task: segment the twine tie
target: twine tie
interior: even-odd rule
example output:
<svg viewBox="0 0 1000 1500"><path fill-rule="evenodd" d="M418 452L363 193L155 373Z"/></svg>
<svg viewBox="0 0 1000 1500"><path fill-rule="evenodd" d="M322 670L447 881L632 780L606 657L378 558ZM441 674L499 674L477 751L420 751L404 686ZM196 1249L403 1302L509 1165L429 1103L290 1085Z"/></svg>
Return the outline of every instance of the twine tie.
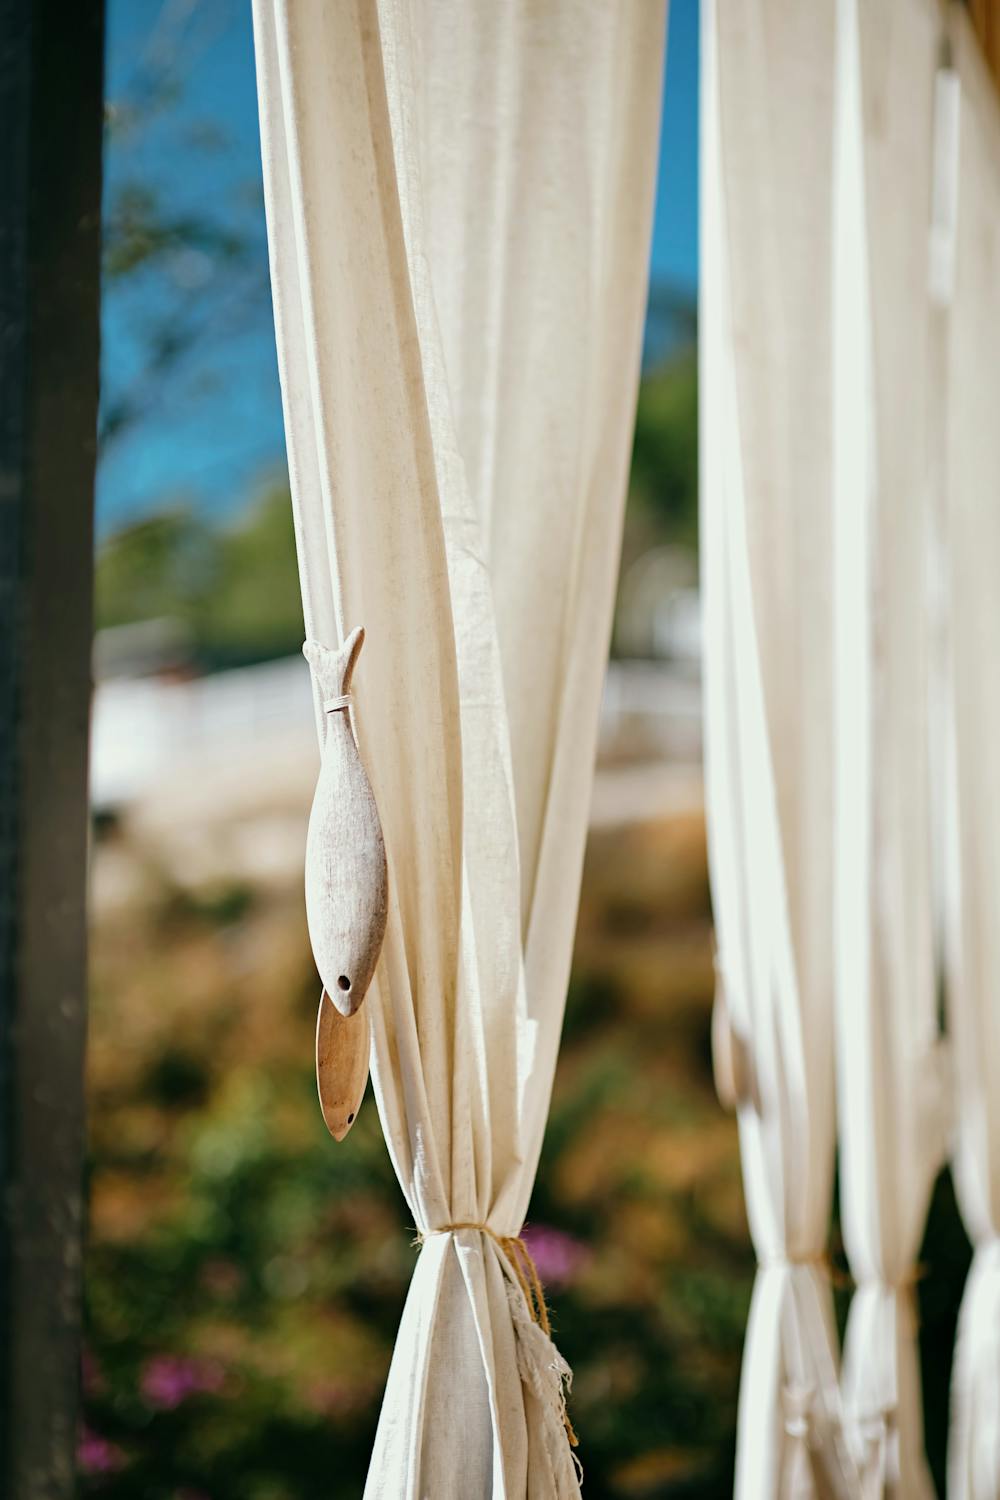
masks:
<svg viewBox="0 0 1000 1500"><path fill-rule="evenodd" d="M419 1232L414 1242L418 1246L434 1235L449 1234L464 1230L475 1231L486 1235L497 1245L506 1257L521 1291L533 1322L539 1326L547 1337L551 1338L551 1322L539 1273L529 1248L521 1235L507 1236L499 1234L485 1222L459 1221L440 1226L425 1233ZM567 1412L564 1407L563 1418L569 1443L575 1450L579 1441Z"/></svg>

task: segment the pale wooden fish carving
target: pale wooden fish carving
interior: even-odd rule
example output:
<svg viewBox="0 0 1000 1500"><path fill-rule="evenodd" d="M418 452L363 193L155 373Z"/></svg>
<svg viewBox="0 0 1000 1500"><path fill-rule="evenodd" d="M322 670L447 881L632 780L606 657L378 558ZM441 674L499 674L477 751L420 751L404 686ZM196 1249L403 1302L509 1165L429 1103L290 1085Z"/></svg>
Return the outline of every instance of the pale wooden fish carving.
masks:
<svg viewBox="0 0 1000 1500"><path fill-rule="evenodd" d="M358 751L349 718L350 684L365 633L359 626L336 652L312 640L302 647L317 679L327 717L321 768L310 815L305 855L305 893L309 934L315 961L327 993L342 1016L351 1017L361 1006L373 976L385 934L388 900L388 873L382 830L372 790Z"/></svg>
<svg viewBox="0 0 1000 1500"><path fill-rule="evenodd" d="M320 999L316 1036L316 1075L319 1098L324 1120L331 1134L338 1142L343 1140L354 1122L361 1104L368 1079L370 1046L370 1021L367 1008L347 1018L339 1013L324 988Z"/></svg>

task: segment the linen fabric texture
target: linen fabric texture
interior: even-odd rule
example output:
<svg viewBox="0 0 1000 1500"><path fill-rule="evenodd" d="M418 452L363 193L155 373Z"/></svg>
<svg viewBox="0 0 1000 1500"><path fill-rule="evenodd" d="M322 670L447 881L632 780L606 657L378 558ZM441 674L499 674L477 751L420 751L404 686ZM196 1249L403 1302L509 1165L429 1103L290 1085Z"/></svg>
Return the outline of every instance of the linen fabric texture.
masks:
<svg viewBox="0 0 1000 1500"><path fill-rule="evenodd" d="M355 729L384 827L391 890L386 941L371 994L373 1082L387 1144L422 1244L399 1331L365 1492L367 1500L573 1497L579 1484L562 1420L564 1363L529 1311L499 1237L518 1234L527 1210L548 1108L569 971L639 371L662 83L665 7L654 0L550 0L497 5L491 0L255 0L254 19L273 296L306 634L330 646L363 623L367 642L353 687Z"/></svg>

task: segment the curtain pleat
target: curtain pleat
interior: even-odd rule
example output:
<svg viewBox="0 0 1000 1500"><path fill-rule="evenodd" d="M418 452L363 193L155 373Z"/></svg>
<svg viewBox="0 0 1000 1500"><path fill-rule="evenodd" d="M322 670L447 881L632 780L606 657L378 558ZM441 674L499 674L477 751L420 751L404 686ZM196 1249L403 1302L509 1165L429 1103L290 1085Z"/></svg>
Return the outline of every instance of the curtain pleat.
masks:
<svg viewBox="0 0 1000 1500"><path fill-rule="evenodd" d="M390 911L383 954L371 995L374 1082L387 1145L423 1242L400 1327L366 1490L368 1500L575 1496L579 1488L560 1414L561 1359L529 1314L506 1255L491 1234L517 1234L527 1211L548 1106L568 976L614 587L641 345L662 77L665 7L649 0L439 4L432 0L255 0L255 30L272 281L306 633L332 645L361 623L367 639L354 684L355 728L382 818L390 873Z"/></svg>
<svg viewBox="0 0 1000 1500"><path fill-rule="evenodd" d="M835 1143L832 978L832 687L830 427L830 179L833 143L833 0L796 8L778 0L708 1L702 6L701 525L707 808L721 1006L746 1065L737 1104L745 1193L758 1264L741 1375L736 1483L739 1498L856 1496L857 1477L841 1431L838 1357L826 1260Z"/></svg>
<svg viewBox="0 0 1000 1500"><path fill-rule="evenodd" d="M953 694L953 814L948 912L949 1024L953 1035L957 1121L953 1170L961 1211L975 1250L962 1302L952 1378L952 1414L948 1466L949 1500L994 1500L1000 1492L1000 924L997 920L997 894L1000 889L1000 796L997 791L996 752L1000 732L1000 337L1000 104L966 15L957 12L953 18L955 66L961 86L959 167L954 300L949 319L947 474L950 627Z"/></svg>
<svg viewBox="0 0 1000 1500"><path fill-rule="evenodd" d="M996 1500L1000 1486L1000 934L994 907L1000 880L1000 803L993 784L1000 715L993 665L1000 654L1000 344L1000 105L965 11L923 0L792 7L760 0L707 4L703 61L702 452L707 791L722 1012L738 1067L740 1138L751 1230L760 1263L747 1336L740 1406L737 1494L759 1496L860 1494L867 1500L929 1500L934 1493L924 1453L916 1316L919 1249L933 1182L951 1147L956 1189L975 1253L961 1311L953 1377L949 1497ZM824 1396L837 1367L822 1260L832 1161L832 1115L822 1049L836 1039L841 1221L856 1288L845 1333L841 1406ZM941 1037L942 979L951 1041Z"/></svg>
<svg viewBox="0 0 1000 1500"><path fill-rule="evenodd" d="M935 384L929 274L935 83L942 39L941 11L929 0L896 0L876 8L840 0L835 194L834 429L836 756L836 956L841 1216L846 1247L856 1286L845 1336L843 1383L848 1428L868 1494L917 1500L934 1494L924 1455L916 1327L916 1265L931 1189L947 1148L946 1058L939 1036L931 809L939 793L930 775L928 563L936 482L931 411L944 395Z"/></svg>

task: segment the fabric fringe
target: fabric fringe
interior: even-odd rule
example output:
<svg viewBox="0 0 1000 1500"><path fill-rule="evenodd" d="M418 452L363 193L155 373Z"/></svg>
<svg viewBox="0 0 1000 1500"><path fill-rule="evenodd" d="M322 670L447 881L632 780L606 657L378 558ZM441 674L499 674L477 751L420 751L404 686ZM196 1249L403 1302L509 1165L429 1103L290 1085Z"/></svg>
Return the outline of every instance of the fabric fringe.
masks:
<svg viewBox="0 0 1000 1500"><path fill-rule="evenodd" d="M578 1495L584 1470L575 1451L574 1436L567 1409L567 1397L572 1385L572 1370L546 1330L532 1316L520 1285L508 1281L507 1291L515 1337L518 1368L523 1385L535 1396L542 1413L544 1442L552 1470L557 1500Z"/></svg>
<svg viewBox="0 0 1000 1500"><path fill-rule="evenodd" d="M576 1453L578 1441L567 1407L567 1397L572 1385L572 1370L552 1340L550 1319L541 1280L529 1247L521 1236L504 1236L483 1221L456 1221L416 1235L414 1245L422 1245L429 1236L470 1231L486 1235L503 1253L508 1274L506 1288L514 1332L518 1370L522 1385L533 1394L542 1412L544 1442L554 1485L553 1500L572 1500L579 1495L584 1470Z"/></svg>

